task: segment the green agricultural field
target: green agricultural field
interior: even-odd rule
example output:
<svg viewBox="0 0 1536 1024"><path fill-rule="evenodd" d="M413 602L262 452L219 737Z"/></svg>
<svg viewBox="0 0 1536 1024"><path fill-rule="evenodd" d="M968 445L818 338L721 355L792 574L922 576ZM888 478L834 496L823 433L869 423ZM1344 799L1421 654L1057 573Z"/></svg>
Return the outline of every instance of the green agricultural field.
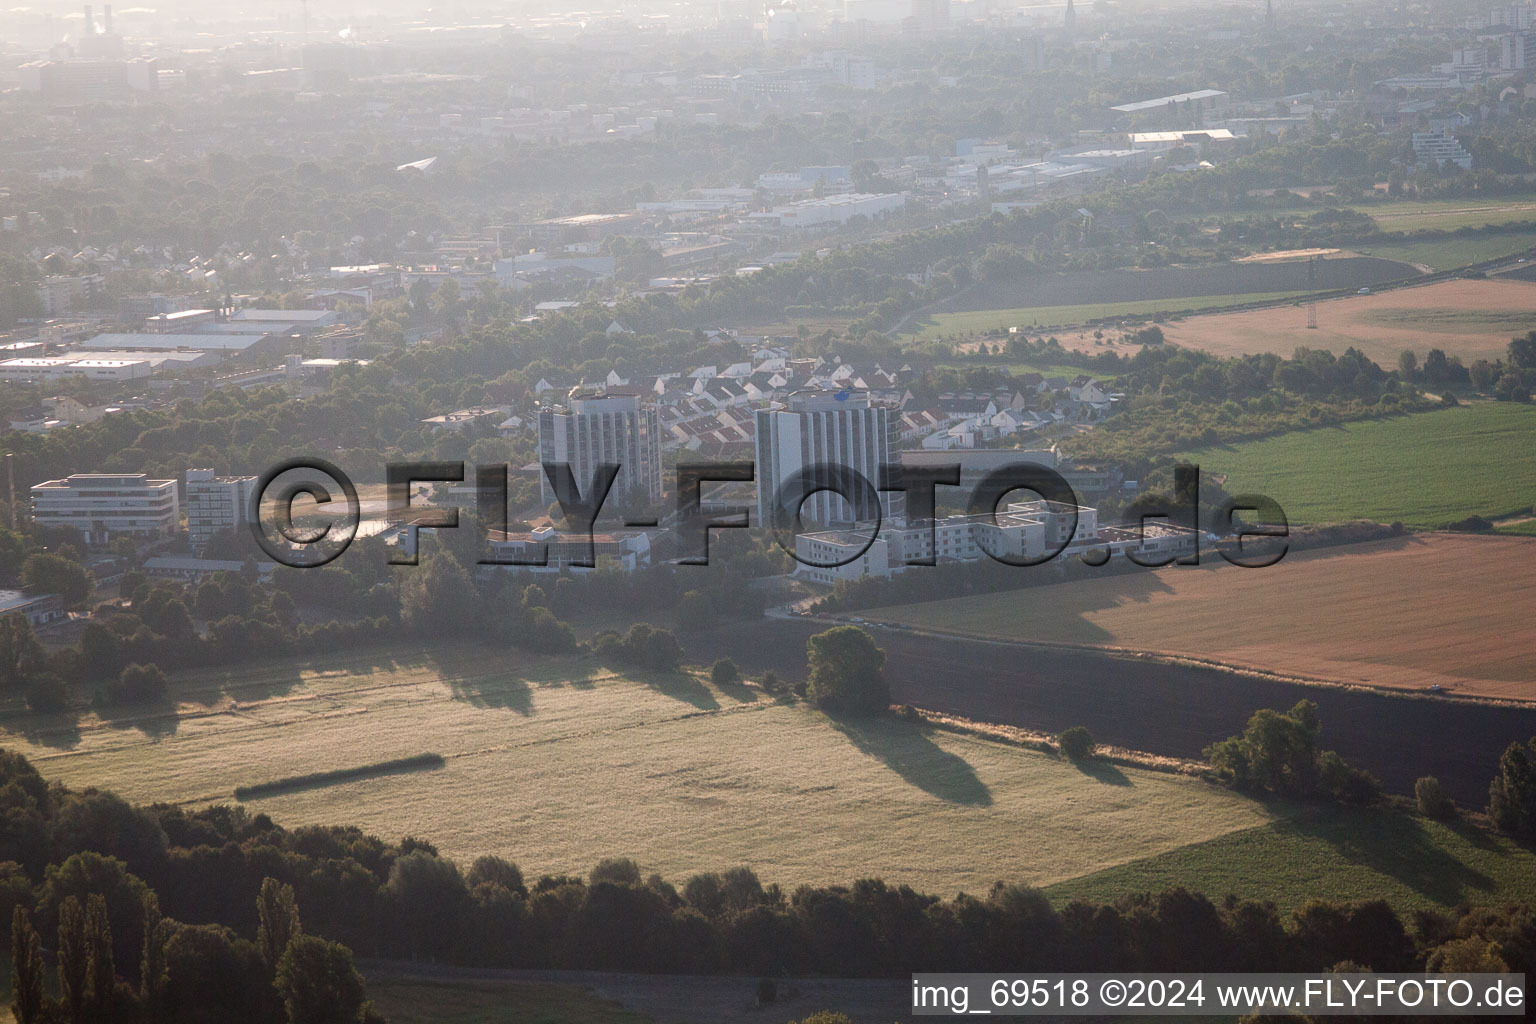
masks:
<svg viewBox="0 0 1536 1024"><path fill-rule="evenodd" d="M875 875L937 893L983 892L1000 878L1047 884L1270 821L1266 807L1188 777L1127 769L1087 774L1052 756L970 736L924 731L893 718L844 727L805 707L780 705L745 687L720 691L690 674L622 679L582 659L546 659L483 649L431 653L403 648L386 655L336 657L312 665L292 661L230 674L192 673L172 682L177 707L106 722L91 715L49 731L17 709L0 721L8 734L0 743L23 751L47 777L76 787L107 786L133 801L232 802L235 787L368 765L419 754L440 754L443 765L273 794L246 804L289 826L316 823L353 824L385 837L422 836L458 860L490 852L516 860L528 874L586 872L601 856L628 856L678 882L697 872L748 863L768 882L830 884Z"/></svg>
<svg viewBox="0 0 1536 1024"><path fill-rule="evenodd" d="M1536 221L1536 196L1482 199L1410 200L1385 203L1357 204L1350 208L1372 217L1384 231L1451 230L1462 228Z"/></svg>
<svg viewBox="0 0 1536 1024"><path fill-rule="evenodd" d="M1207 309L1289 298L1304 292L1270 292L1145 300L942 313L933 314L916 322L910 330L921 341L943 336L983 333L1013 326L1026 327L1033 333L1037 327L1058 327L1079 325L1088 321L1117 316L1145 316L1157 313Z"/></svg>
<svg viewBox="0 0 1536 1024"><path fill-rule="evenodd" d="M1513 232L1402 243L1372 245L1354 250L1362 254L1429 267L1433 270L1449 270L1521 253L1536 247L1536 231L1524 232Z"/></svg>
<svg viewBox="0 0 1536 1024"><path fill-rule="evenodd" d="M1430 529L1474 515L1497 516L1531 505L1536 490L1536 466L1529 454L1536 437L1536 406L1483 402L1458 407L1314 430L1294 432L1265 440L1188 452L1183 456L1212 472L1229 474L1227 489L1232 493L1255 492L1269 495L1280 504L1292 522L1311 523L1366 518Z"/></svg>
<svg viewBox="0 0 1536 1024"><path fill-rule="evenodd" d="M1314 807L1276 822L1052 886L1047 892L1061 903L1075 896L1097 901L1180 885L1218 900L1228 893L1274 901L1284 913L1313 898L1353 901L1381 898L1399 909L1448 908L1460 902L1491 903L1515 894L1536 891L1536 857L1510 840L1464 824L1443 824L1398 810Z"/></svg>

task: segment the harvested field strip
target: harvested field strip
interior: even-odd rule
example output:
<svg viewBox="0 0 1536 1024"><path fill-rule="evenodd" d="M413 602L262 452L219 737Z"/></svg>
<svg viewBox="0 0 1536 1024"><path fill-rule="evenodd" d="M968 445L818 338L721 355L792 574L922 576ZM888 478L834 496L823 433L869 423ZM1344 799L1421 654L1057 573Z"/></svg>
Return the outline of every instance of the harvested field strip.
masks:
<svg viewBox="0 0 1536 1024"><path fill-rule="evenodd" d="M1222 356L1274 353L1289 357L1297 347L1328 350L1337 355L1353 346L1388 370L1396 367L1399 354L1406 349L1416 351L1421 363L1429 350L1436 347L1470 365L1476 358L1502 359L1511 336L1525 331L1536 318L1536 283L1495 278L1486 280L1453 280L1319 301L1317 329L1308 329L1305 310L1287 307L1194 316L1162 327L1168 342Z"/></svg>
<svg viewBox="0 0 1536 1024"><path fill-rule="evenodd" d="M1303 678L1390 688L1426 689L1437 685L1453 693L1510 699L1536 700L1536 629L1528 581L1536 572L1536 543L1521 539L1446 534L1410 537L1291 555L1268 569L1248 570L1222 564L1172 568L1012 592L874 610L866 618L975 636L1143 650ZM1477 572L1474 567L1499 565L1499 573Z"/></svg>
<svg viewBox="0 0 1536 1024"><path fill-rule="evenodd" d="M235 787L234 797L242 802L278 794L325 787L347 782L443 767L445 760L441 754L426 753L356 767L304 774L252 785Z"/></svg>

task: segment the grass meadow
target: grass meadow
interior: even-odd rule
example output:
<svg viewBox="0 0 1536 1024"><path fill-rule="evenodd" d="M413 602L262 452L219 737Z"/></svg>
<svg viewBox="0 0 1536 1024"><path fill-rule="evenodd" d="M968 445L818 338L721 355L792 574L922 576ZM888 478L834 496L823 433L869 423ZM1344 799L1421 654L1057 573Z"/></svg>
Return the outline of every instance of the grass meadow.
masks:
<svg viewBox="0 0 1536 1024"><path fill-rule="evenodd" d="M1282 299L1305 294L1300 292L1268 292L1143 300L940 313L932 314L916 322L908 332L920 341L948 335L964 335L1020 326L1033 333L1055 327L1079 325L1088 321L1117 316L1145 316L1161 312L1182 312Z"/></svg>
<svg viewBox="0 0 1536 1024"><path fill-rule="evenodd" d="M1386 809L1320 806L1278 818L1275 822L1050 886L1048 895L1061 902L1077 897L1099 900L1177 886L1202 891L1216 901L1227 893L1273 901L1284 913L1314 898L1344 901L1384 899L1400 910L1446 908L1461 903L1489 903L1536 890L1536 857L1507 838L1464 823L1442 823L1404 812Z"/></svg>
<svg viewBox="0 0 1536 1024"><path fill-rule="evenodd" d="M1536 247L1536 230L1403 242L1398 244L1373 244L1353 250L1362 254L1428 267L1435 271L1450 270L1521 253ZM1400 230L1398 225L1389 221L1382 225L1390 230ZM1528 212L1517 219L1533 219ZM1456 225L1437 224L1433 227L1452 227Z"/></svg>
<svg viewBox="0 0 1536 1024"><path fill-rule="evenodd" d="M1536 221L1536 199L1528 196L1479 199L1412 200L1380 204L1365 204L1352 207L1370 216L1386 231L1454 230L1463 228Z"/></svg>
<svg viewBox="0 0 1536 1024"><path fill-rule="evenodd" d="M6 720L6 745L23 750L46 776L74 786L106 786L137 802L232 803L235 787L352 768L419 754L440 754L443 766L317 786L252 799L246 805L288 826L316 823L354 824L387 838L420 835L459 860L490 852L514 859L529 873L584 872L603 856L629 856L672 879L748 863L767 881L826 884L875 875L939 893L983 891L999 878L1047 884L1269 821L1267 808L1188 777L1132 769L1087 773L1052 756L972 736L933 732L893 719L843 726L806 707L761 699L754 688L717 689L691 674L624 679L579 659L550 660L484 649L450 654L403 650L379 658L339 657L312 666L294 662L228 676L192 673L173 681L177 704L135 719L102 722L90 716L48 732L16 713Z"/></svg>
<svg viewBox="0 0 1536 1024"><path fill-rule="evenodd" d="M1536 496L1536 462L1529 457L1536 436L1536 406L1505 403L1480 402L1446 409L1287 434L1263 440L1186 452L1183 456L1211 472L1228 474L1227 488L1231 493L1258 492L1276 499L1293 523L1314 523L1366 518L1432 529L1476 514L1493 518L1531 505Z"/></svg>

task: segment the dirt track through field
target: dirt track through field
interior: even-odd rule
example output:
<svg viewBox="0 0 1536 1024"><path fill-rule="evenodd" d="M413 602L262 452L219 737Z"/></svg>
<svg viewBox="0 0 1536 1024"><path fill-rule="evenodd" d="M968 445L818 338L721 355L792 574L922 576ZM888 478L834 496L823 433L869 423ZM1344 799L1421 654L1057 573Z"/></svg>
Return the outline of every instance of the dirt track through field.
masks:
<svg viewBox="0 0 1536 1024"><path fill-rule="evenodd" d="M1288 708L1303 697L1318 703L1323 744L1377 775L1393 792L1410 792L1417 777L1436 774L1457 801L1477 808L1486 804L1488 782L1506 745L1536 736L1536 708L1424 697L1400 697L1362 689L1297 685L1217 669L1023 645L883 630L876 637L887 653L886 673L894 700L972 719L1053 732L1084 724L1099 742L1183 758L1199 758L1206 745L1240 731L1252 713L1261 708ZM798 620L765 620L683 637L690 656L700 661L728 655L750 670L772 669L789 678L804 678L806 638L833 623Z"/></svg>

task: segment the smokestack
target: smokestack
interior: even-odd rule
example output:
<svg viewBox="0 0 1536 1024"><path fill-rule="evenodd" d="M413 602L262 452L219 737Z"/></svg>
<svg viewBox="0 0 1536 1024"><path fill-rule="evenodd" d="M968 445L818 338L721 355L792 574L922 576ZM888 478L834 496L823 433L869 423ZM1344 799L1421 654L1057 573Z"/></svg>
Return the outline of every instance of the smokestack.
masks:
<svg viewBox="0 0 1536 1024"><path fill-rule="evenodd" d="M104 34L110 35L113 31L112 14L112 8L111 4L105 4L103 8L103 14L104 18L103 27Z"/></svg>
<svg viewBox="0 0 1536 1024"><path fill-rule="evenodd" d="M92 9L91 5L87 4L83 7L84 21L84 25L82 31L82 36L90 36L95 34Z"/></svg>

